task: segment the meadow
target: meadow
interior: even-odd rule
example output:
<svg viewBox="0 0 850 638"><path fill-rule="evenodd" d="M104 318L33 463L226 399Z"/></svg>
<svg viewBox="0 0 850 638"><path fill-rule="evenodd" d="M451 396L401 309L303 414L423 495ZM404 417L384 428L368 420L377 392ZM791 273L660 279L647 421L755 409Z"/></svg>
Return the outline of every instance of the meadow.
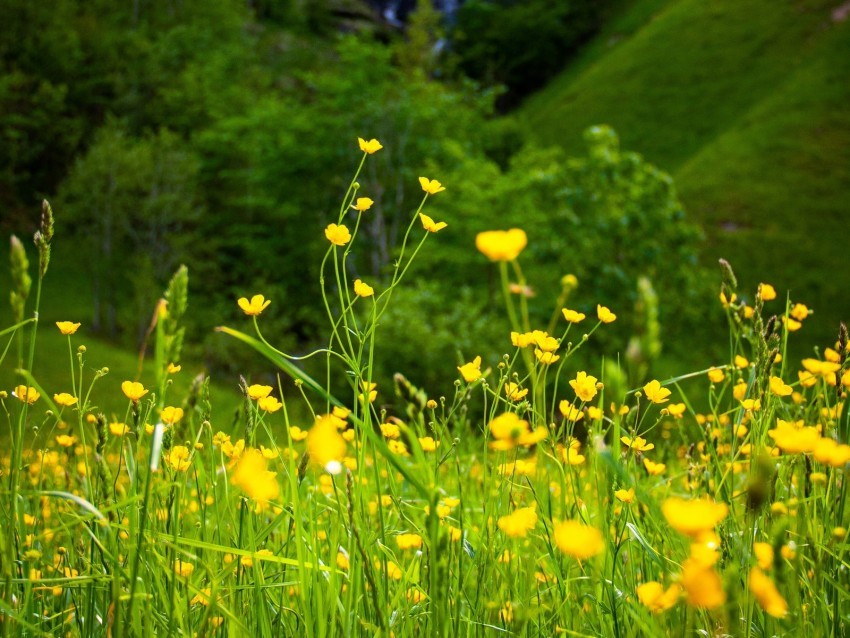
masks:
<svg viewBox="0 0 850 638"><path fill-rule="evenodd" d="M144 379L125 363L115 371L81 341L75 316L48 323L39 316L43 280L53 275L54 212L45 201L33 249L11 243L11 323L0 331L0 367L14 383L0 389L4 447L0 455L0 631L1 635L144 636L474 636L847 635L850 617L846 490L850 426L845 404L850 382L850 343L843 323L830 343L805 343L810 312L804 290L791 296L766 281L746 290L725 261L714 293L729 325L723 360L633 384L614 351L590 366L577 357L632 311L593 297L594 283L565 278L549 318L530 309L529 236L524 229L491 227L467 246L498 281L511 331L459 366L447 360L437 371L454 391L434 397L398 372L392 384L378 385L374 368L394 297L411 284L411 266L441 242L447 223L431 204L451 198L454 186L429 175L407 186L415 196L386 281L352 280L348 264L360 251L375 195L360 185L361 176L386 149L377 139L342 147L356 168L330 225L298 228L325 241L313 291L325 313L324 346L295 357L265 338L264 324L282 303L247 281L226 325L215 330L250 354L251 368L244 370L236 419L218 417L209 378L183 379L184 323L190 310L185 269L178 269L154 309ZM67 354L34 368L40 346L62 340ZM274 385L247 381L268 368L277 371ZM321 363L321 376L305 373L304 359ZM809 351L803 359L790 353L792 342ZM50 367L49 383L37 370Z"/></svg>

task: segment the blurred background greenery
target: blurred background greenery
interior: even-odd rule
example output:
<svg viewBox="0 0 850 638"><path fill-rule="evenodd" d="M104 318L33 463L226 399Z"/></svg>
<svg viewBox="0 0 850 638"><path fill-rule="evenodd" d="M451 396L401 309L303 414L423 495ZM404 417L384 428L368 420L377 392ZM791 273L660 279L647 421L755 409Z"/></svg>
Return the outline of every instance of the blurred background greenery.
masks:
<svg viewBox="0 0 850 638"><path fill-rule="evenodd" d="M678 373L725 360L725 319L717 301L719 256L732 262L750 302L759 281L768 281L816 310L799 336L800 349L834 342L838 321L850 316L846 239L850 186L850 7L822 0L525 0L136 0L119 3L108 0L0 1L0 231L26 236L36 229L40 197L51 199L57 214L56 255L45 285L44 319L82 321L86 343L97 344L117 376L131 378L156 302L175 268L185 262L191 270L187 362L235 391L239 372L259 368L246 352L212 330L222 322L248 329L235 298L261 292L274 301L261 320L270 341L298 355L320 346L324 328L317 273L324 237L359 158L355 137L378 138L384 145L361 178L362 194L374 199L350 272L380 288L393 264L394 250L419 199L418 175L440 179L448 190L434 199L429 215L450 224L427 248L381 326L380 379L401 371L433 396L450 392L456 364L482 353L490 366L509 345L495 270L473 247L477 231L521 226L530 237L521 261L534 296L529 300L535 323L545 329L568 272L580 279L567 304L592 316L598 302L609 306L621 317L593 347L628 366L634 378ZM42 374L50 377L50 357L67 357L65 340L47 338Z"/></svg>

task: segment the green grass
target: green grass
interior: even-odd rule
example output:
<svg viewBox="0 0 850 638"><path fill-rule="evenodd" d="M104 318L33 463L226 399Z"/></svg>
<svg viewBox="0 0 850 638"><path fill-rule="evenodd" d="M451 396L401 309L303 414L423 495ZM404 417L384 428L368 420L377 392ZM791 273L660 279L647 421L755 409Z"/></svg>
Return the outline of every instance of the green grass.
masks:
<svg viewBox="0 0 850 638"><path fill-rule="evenodd" d="M545 143L555 142L578 154L584 128L603 122L615 127L625 148L637 151L674 176L685 207L707 232L703 261L713 265L721 255L733 263L743 283L751 287L761 280L772 281L780 291L790 287L795 298L814 306L817 312L810 323L809 336L821 341L833 339L839 319L850 317L850 298L845 293L843 220L850 205L850 81L850 25L832 23L829 15L834 3L819 1L772 3L761 1L637 0L627 5L583 54L546 88L529 99L518 114L531 136Z"/></svg>

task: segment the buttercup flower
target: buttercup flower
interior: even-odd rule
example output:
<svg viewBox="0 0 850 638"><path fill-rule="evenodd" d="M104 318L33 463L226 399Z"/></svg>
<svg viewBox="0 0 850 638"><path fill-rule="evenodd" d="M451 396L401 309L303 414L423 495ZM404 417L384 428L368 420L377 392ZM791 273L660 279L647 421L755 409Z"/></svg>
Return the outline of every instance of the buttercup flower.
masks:
<svg viewBox="0 0 850 638"><path fill-rule="evenodd" d="M749 588L761 607L770 615L779 618L784 617L788 612L788 604L769 577L758 567L753 567L749 573L748 582Z"/></svg>
<svg viewBox="0 0 850 638"><path fill-rule="evenodd" d="M681 592L681 586L674 583L665 591L662 584L655 581L651 581L637 586L636 593L640 602L654 613L660 613L669 609L677 602Z"/></svg>
<svg viewBox="0 0 850 638"><path fill-rule="evenodd" d="M67 393L57 393L59 394L54 394L53 398L55 403L63 407L71 407L77 403L77 400L78 399Z"/></svg>
<svg viewBox="0 0 850 638"><path fill-rule="evenodd" d="M121 386L122 390L126 397L132 401L137 402L149 392L140 382L128 381L124 381Z"/></svg>
<svg viewBox="0 0 850 638"><path fill-rule="evenodd" d="M364 212L370 209L374 202L373 200L367 197L360 197L362 198L357 198L355 204L352 205L352 208L361 212Z"/></svg>
<svg viewBox="0 0 850 638"><path fill-rule="evenodd" d="M586 315L577 311L564 308L563 307L562 312L564 317L568 322L573 323L578 323L585 319Z"/></svg>
<svg viewBox="0 0 850 638"><path fill-rule="evenodd" d="M777 294L774 288L771 284L761 283L759 286L759 295L763 301L770 301L776 298Z"/></svg>
<svg viewBox="0 0 850 638"><path fill-rule="evenodd" d="M247 387L247 393L250 399L254 400L258 400L269 396L272 391L272 386L256 384Z"/></svg>
<svg viewBox="0 0 850 638"><path fill-rule="evenodd" d="M337 474L342 471L341 463L345 456L347 448L346 442L339 433L334 421L328 414L317 418L307 437L307 448L311 461L322 468L330 474Z"/></svg>
<svg viewBox="0 0 850 638"><path fill-rule="evenodd" d="M490 444L492 449L501 450L509 450L517 446L527 447L537 443L547 437L548 433L547 428L539 427L532 431L528 422L519 418L515 413L507 412L491 420L489 424L489 429L495 440Z"/></svg>
<svg viewBox="0 0 850 638"><path fill-rule="evenodd" d="M534 507L519 508L509 515L500 517L498 521L498 527L508 536L514 538L524 538L535 526L538 520L538 517Z"/></svg>
<svg viewBox="0 0 850 638"><path fill-rule="evenodd" d="M81 324L68 321L60 321L55 323L60 331L61 335L71 335L75 333Z"/></svg>
<svg viewBox="0 0 850 638"><path fill-rule="evenodd" d="M476 248L492 261L514 261L527 245L527 236L524 230L514 228L507 231L487 231L479 233L476 237Z"/></svg>
<svg viewBox="0 0 850 638"><path fill-rule="evenodd" d="M617 317L610 309L606 307L601 305L597 305L597 315L599 320L604 323L611 323L615 321Z"/></svg>
<svg viewBox="0 0 850 638"><path fill-rule="evenodd" d="M597 378L589 375L583 371L579 371L575 379L568 381L571 386L580 400L586 402L590 401L597 395Z"/></svg>
<svg viewBox="0 0 850 638"><path fill-rule="evenodd" d="M358 137L358 141L360 150L368 154L373 154L383 148L380 142L376 139L372 139L368 141L362 138Z"/></svg>
<svg viewBox="0 0 850 638"><path fill-rule="evenodd" d="M243 297L238 300L238 304L245 314L251 316L259 316L271 302L270 300L265 300L264 295L254 295L249 301L247 298Z"/></svg>
<svg viewBox="0 0 850 638"><path fill-rule="evenodd" d="M447 222L436 222L430 217L421 212L419 216L422 223L424 229L429 232L434 233L438 232L447 226Z"/></svg>
<svg viewBox="0 0 850 638"><path fill-rule="evenodd" d="M605 548L605 541L601 532L597 529L574 520L569 520L555 524L554 530L554 540L561 551L577 559L582 560L590 558L603 552Z"/></svg>
<svg viewBox="0 0 850 638"><path fill-rule="evenodd" d="M423 191L431 195L434 195L445 190L445 186L444 188L439 181L435 180L430 180L424 177L419 177L419 181Z"/></svg>
<svg viewBox="0 0 850 638"><path fill-rule="evenodd" d="M180 472L186 471L190 466L190 452L188 448L182 445L178 445L171 448L166 457L166 462L172 470Z"/></svg>
<svg viewBox="0 0 850 638"><path fill-rule="evenodd" d="M724 503L717 503L707 498L688 500L676 497L671 497L662 502L662 511L669 524L679 532L695 539L704 533L712 531L728 514L728 506Z"/></svg>
<svg viewBox="0 0 850 638"><path fill-rule="evenodd" d="M171 425L177 423L184 417L184 410L178 407L168 406L163 408L161 415L162 424Z"/></svg>
<svg viewBox="0 0 850 638"><path fill-rule="evenodd" d="M523 399L528 393L528 389L520 389L518 385L514 382L510 382L505 384L505 395L513 401L519 401Z"/></svg>
<svg viewBox="0 0 850 638"><path fill-rule="evenodd" d="M325 228L325 236L331 243L337 246L345 246L351 239L351 234L345 225L332 223Z"/></svg>
<svg viewBox="0 0 850 638"><path fill-rule="evenodd" d="M655 404L660 404L666 402L671 394L670 390L661 386L660 382L656 380L652 380L643 387L644 393L651 402Z"/></svg>
<svg viewBox="0 0 850 638"><path fill-rule="evenodd" d="M360 297L369 297L374 295L374 289L370 286L358 278L354 282L353 288L356 295Z"/></svg>
<svg viewBox="0 0 850 638"><path fill-rule="evenodd" d="M31 405L37 401L40 397L40 393L35 388L21 385L15 387L13 395L21 401Z"/></svg>
<svg viewBox="0 0 850 638"><path fill-rule="evenodd" d="M472 383L481 377L480 365L481 366L481 356L476 356L473 361L458 367L458 368L464 380L468 383Z"/></svg>

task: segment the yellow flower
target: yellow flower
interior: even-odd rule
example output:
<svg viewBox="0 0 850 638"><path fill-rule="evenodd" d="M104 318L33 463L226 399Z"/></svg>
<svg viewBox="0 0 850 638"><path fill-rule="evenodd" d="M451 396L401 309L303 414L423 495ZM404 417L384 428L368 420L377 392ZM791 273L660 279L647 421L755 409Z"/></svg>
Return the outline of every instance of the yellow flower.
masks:
<svg viewBox="0 0 850 638"><path fill-rule="evenodd" d="M115 436L123 436L129 432L129 428L126 424L119 422L111 422L108 427L111 434Z"/></svg>
<svg viewBox="0 0 850 638"><path fill-rule="evenodd" d="M535 356L542 364L546 365L550 365L556 363L560 358L560 356L555 354L551 351L547 351L537 348L534 352Z"/></svg>
<svg viewBox="0 0 850 638"><path fill-rule="evenodd" d="M601 532L595 528L574 520L569 520L555 524L554 530L554 540L561 551L577 559L582 560L590 558L603 552L605 548L605 541Z"/></svg>
<svg viewBox="0 0 850 638"><path fill-rule="evenodd" d="M562 312L564 317L568 322L573 323L578 323L585 319L586 315L577 311L564 308L563 307Z"/></svg>
<svg viewBox="0 0 850 638"><path fill-rule="evenodd" d="M630 448L642 452L650 451L655 448L654 444L648 444L644 438L637 436L633 439L626 436L621 437L621 442Z"/></svg>
<svg viewBox="0 0 850 638"><path fill-rule="evenodd" d="M655 581L651 581L642 584L637 587L636 591L639 601L653 613L660 613L669 609L675 605L681 593L681 586L677 584L673 584L665 591L662 584Z"/></svg>
<svg viewBox="0 0 850 638"><path fill-rule="evenodd" d="M614 492L614 496L620 501L629 504L633 503L635 498L635 490L631 488L627 490L625 489L620 489Z"/></svg>
<svg viewBox="0 0 850 638"><path fill-rule="evenodd" d="M122 390L126 397L132 401L137 402L149 392L140 382L128 381L124 381L121 386Z"/></svg>
<svg viewBox="0 0 850 638"><path fill-rule="evenodd" d="M169 363L167 367L167 370L168 374L175 374L181 371L182 367L183 366L172 363Z"/></svg>
<svg viewBox="0 0 850 638"><path fill-rule="evenodd" d="M272 391L272 386L256 384L253 384L247 388L247 393L250 399L254 400L258 400L269 396Z"/></svg>
<svg viewBox="0 0 850 638"><path fill-rule="evenodd" d="M55 323L60 331L61 335L71 335L75 333L81 324L68 321L60 321Z"/></svg>
<svg viewBox="0 0 850 638"><path fill-rule="evenodd" d="M338 225L334 223L330 223L325 230L325 236L331 243L337 246L345 246L351 239L351 235L346 226L342 224Z"/></svg>
<svg viewBox="0 0 850 638"><path fill-rule="evenodd" d="M75 444L76 440L76 437L63 434L56 436L56 443L62 447L67 448Z"/></svg>
<svg viewBox="0 0 850 638"><path fill-rule="evenodd" d="M785 383L780 377L771 376L769 382L769 386L772 393L779 397L790 396L793 392L793 388Z"/></svg>
<svg viewBox="0 0 850 638"><path fill-rule="evenodd" d="M185 562L181 559L177 559L174 563L174 571L176 575L183 578L187 578L191 576L194 571L195 567L193 564Z"/></svg>
<svg viewBox="0 0 850 638"><path fill-rule="evenodd" d="M654 476L659 475L664 472L666 468L666 464L662 463L656 463L647 458L643 458L643 464L649 475Z"/></svg>
<svg viewBox="0 0 850 638"><path fill-rule="evenodd" d="M242 454L231 475L231 483L239 487L246 495L257 503L257 509L261 511L268 507L271 501L278 498L280 491L280 487L276 477L276 473L267 470L267 461L259 450L251 448Z"/></svg>
<svg viewBox="0 0 850 638"><path fill-rule="evenodd" d="M753 546L754 553L759 567L764 570L768 570L772 567L774 560L774 552L773 548L769 543L763 542L756 542Z"/></svg>
<svg viewBox="0 0 850 638"><path fill-rule="evenodd" d="M652 380L643 387L644 394L653 404L660 404L666 402L671 394L670 390L661 386L660 382L656 380Z"/></svg>
<svg viewBox="0 0 850 638"><path fill-rule="evenodd" d="M368 141L362 138L358 137L358 141L360 150L368 154L373 154L383 148L380 142L376 139L372 139Z"/></svg>
<svg viewBox="0 0 850 638"><path fill-rule="evenodd" d="M788 614L788 604L778 591L774 584L769 577L765 575L759 567L753 567L749 573L748 584L750 590L766 613L774 617L781 618Z"/></svg>
<svg viewBox="0 0 850 638"><path fill-rule="evenodd" d="M776 298L777 294L774 288L771 284L764 283L760 283L758 291L759 291L759 295L763 301L770 301Z"/></svg>
<svg viewBox="0 0 850 638"><path fill-rule="evenodd" d="M404 533L396 536L396 542L400 550L417 549L422 546L422 539L420 535L413 533Z"/></svg>
<svg viewBox="0 0 850 638"><path fill-rule="evenodd" d="M350 570L350 561L348 555L342 552L343 551L338 551L336 559L336 563L338 568L344 571Z"/></svg>
<svg viewBox="0 0 850 638"><path fill-rule="evenodd" d="M301 441L307 438L309 432L304 430L297 426L291 426L289 429L290 438L294 441Z"/></svg>
<svg viewBox="0 0 850 638"><path fill-rule="evenodd" d="M358 399L362 402L368 401L370 403L374 402L377 396L376 383L372 382L371 383L361 379L361 389L364 391L358 395ZM341 429L344 425L344 422L340 424L341 419L339 419L333 415L331 415L332 419L336 419L337 427Z"/></svg>
<svg viewBox="0 0 850 638"><path fill-rule="evenodd" d="M284 406L276 397L272 396L262 397L263 398L258 399L257 404L260 409L266 412L271 413L277 412L279 410Z"/></svg>
<svg viewBox="0 0 850 638"><path fill-rule="evenodd" d="M353 208L361 212L364 212L370 209L374 202L373 200L367 197L356 198L356 203L352 205Z"/></svg>
<svg viewBox="0 0 850 638"><path fill-rule="evenodd" d="M822 438L817 441L813 450L813 456L819 462L832 467L842 467L850 461L850 445L844 444L839 444L834 440L830 438Z"/></svg>
<svg viewBox="0 0 850 638"><path fill-rule="evenodd" d="M707 373L709 378L712 383L721 383L725 378L725 374L722 368L712 368Z"/></svg>
<svg viewBox="0 0 850 638"><path fill-rule="evenodd" d="M798 330L802 327L802 323L790 317L781 316L782 322L786 325L788 332L794 332Z"/></svg>
<svg viewBox="0 0 850 638"><path fill-rule="evenodd" d="M481 356L476 356L474 360L457 368L466 382L471 383L481 377L480 365L481 366Z"/></svg>
<svg viewBox="0 0 850 638"><path fill-rule="evenodd" d="M162 423L169 425L179 422L184 417L184 409L177 407L168 406L162 409L161 417Z"/></svg>
<svg viewBox="0 0 850 638"><path fill-rule="evenodd" d="M498 519L498 526L508 537L515 538L523 538L537 525L538 517L534 507L526 507L517 509L509 515L503 516Z"/></svg>
<svg viewBox="0 0 850 638"><path fill-rule="evenodd" d="M519 401L523 399L528 393L528 389L520 389L517 383L511 382L505 384L505 393L507 397L513 401Z"/></svg>
<svg viewBox="0 0 850 638"><path fill-rule="evenodd" d="M438 232L447 226L447 222L436 222L430 217L421 212L419 216L422 223L424 229L429 232L434 233Z"/></svg>
<svg viewBox="0 0 850 638"><path fill-rule="evenodd" d="M55 403L63 407L69 407L75 405L77 402L78 399L67 393L58 393L53 396Z"/></svg>
<svg viewBox="0 0 850 638"><path fill-rule="evenodd" d="M576 422L580 420L584 417L584 413L582 412L575 406L566 400L562 400L559 404L559 410L566 420L569 421Z"/></svg>
<svg viewBox="0 0 850 638"><path fill-rule="evenodd" d="M181 445L173 447L167 454L166 461L169 467L174 470L179 472L186 471L190 466L190 452L188 448Z"/></svg>
<svg viewBox="0 0 850 638"><path fill-rule="evenodd" d="M713 530L719 522L723 520L728 514L728 506L724 503L717 503L707 498L688 500L676 497L669 497L662 504L662 511L669 524L675 529L681 533L691 537L696 538L705 533Z"/></svg>
<svg viewBox="0 0 850 638"><path fill-rule="evenodd" d="M489 424L489 428L495 440L490 444L492 449L501 450L509 450L518 445L525 447L532 445L546 438L548 431L543 426L532 431L528 422L519 418L515 413L507 412L491 420Z"/></svg>
<svg viewBox="0 0 850 638"><path fill-rule="evenodd" d="M492 261L514 261L527 245L527 237L525 231L515 228L507 231L487 231L479 233L476 237L476 248Z"/></svg>
<svg viewBox="0 0 850 638"><path fill-rule="evenodd" d="M440 444L440 442L433 439L433 437L419 437L418 441L423 452L431 452L435 451Z"/></svg>
<svg viewBox="0 0 850 638"><path fill-rule="evenodd" d="M342 469L341 463L346 454L347 444L340 434L331 415L318 416L307 436L307 448L311 461L324 469L330 474L338 474Z"/></svg>
<svg viewBox="0 0 850 638"><path fill-rule="evenodd" d="M715 570L693 559L687 559L683 565L683 571L680 582L686 593L688 604L695 607L707 609L717 608L725 602L726 596L723 590L721 579Z"/></svg>
<svg viewBox="0 0 850 638"><path fill-rule="evenodd" d="M791 310L789 314L794 319L799 322L801 322L807 318L811 311L808 307L800 303L796 303Z"/></svg>
<svg viewBox="0 0 850 638"><path fill-rule="evenodd" d="M677 419L681 419L683 417L686 407L685 403L669 404L666 409L669 415Z"/></svg>
<svg viewBox="0 0 850 638"><path fill-rule="evenodd" d="M445 190L445 189L438 180L430 180L424 177L419 177L419 181L423 191L430 195L434 195Z"/></svg>
<svg viewBox="0 0 850 638"><path fill-rule="evenodd" d="M617 317L610 309L606 307L601 305L597 305L597 313L598 319L602 322L607 324L615 321Z"/></svg>
<svg viewBox="0 0 850 638"><path fill-rule="evenodd" d="M374 295L374 288L365 283L361 279L357 278L354 282L353 288L356 295L360 297L370 297Z"/></svg>
<svg viewBox="0 0 850 638"><path fill-rule="evenodd" d="M234 444L228 436L227 440L223 441L221 445L221 450L223 454L232 460L236 460L241 458L245 449L245 443L244 439L240 439Z"/></svg>
<svg viewBox="0 0 850 638"><path fill-rule="evenodd" d="M585 371L580 371L574 380L568 382L575 392L577 396L581 401L586 402L590 401L597 395L597 378L589 375Z"/></svg>
<svg viewBox="0 0 850 638"><path fill-rule="evenodd" d="M744 357L740 355L736 355L734 358L734 363L736 367L740 369L746 369L749 365L749 361Z"/></svg>
<svg viewBox="0 0 850 638"><path fill-rule="evenodd" d="M263 295L253 295L250 301L244 297L240 298L237 303L246 315L253 316L258 316L270 305L271 301L265 299Z"/></svg>
<svg viewBox="0 0 850 638"><path fill-rule="evenodd" d="M19 385L14 388L13 395L21 401L31 405L37 401L40 397L40 393L35 388L22 385Z"/></svg>
<svg viewBox="0 0 850 638"><path fill-rule="evenodd" d="M777 446L784 452L791 454L813 452L821 438L817 428L813 427L799 427L795 424L778 419L776 428L768 431L768 435L772 438Z"/></svg>

